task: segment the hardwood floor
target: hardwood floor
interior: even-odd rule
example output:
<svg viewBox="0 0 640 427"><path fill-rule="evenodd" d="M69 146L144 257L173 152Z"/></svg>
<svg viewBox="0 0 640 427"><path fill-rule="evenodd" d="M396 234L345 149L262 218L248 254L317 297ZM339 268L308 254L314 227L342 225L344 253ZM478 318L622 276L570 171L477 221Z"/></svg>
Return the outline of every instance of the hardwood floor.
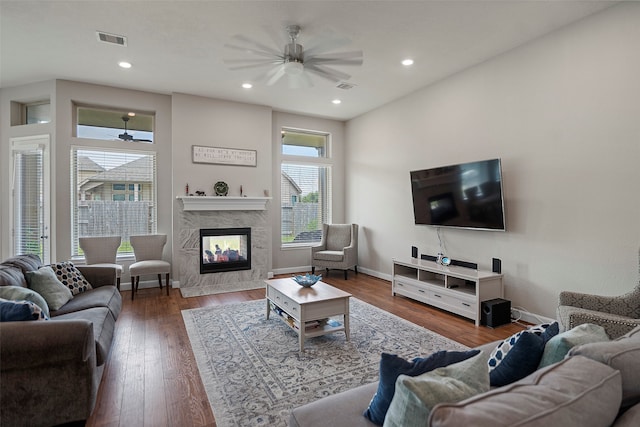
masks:
<svg viewBox="0 0 640 427"><path fill-rule="evenodd" d="M172 289L168 297L157 288L139 290L133 302L128 291L123 292L123 310L117 322L112 350L107 362L98 394L96 406L86 426L216 426L198 370L182 318L181 310L260 299L264 298L264 289L182 299L179 289ZM341 272L333 272L323 281L350 293L355 297L470 347L507 337L523 327L512 323L495 329L477 327L471 321L402 297L391 297L391 283L363 274L349 273L349 279L345 281Z"/></svg>

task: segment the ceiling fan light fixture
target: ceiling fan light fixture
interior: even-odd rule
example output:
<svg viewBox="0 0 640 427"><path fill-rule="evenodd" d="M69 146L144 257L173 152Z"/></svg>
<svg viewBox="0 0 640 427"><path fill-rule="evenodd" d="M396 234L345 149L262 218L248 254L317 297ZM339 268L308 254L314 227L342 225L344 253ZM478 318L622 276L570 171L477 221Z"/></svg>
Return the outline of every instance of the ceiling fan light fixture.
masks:
<svg viewBox="0 0 640 427"><path fill-rule="evenodd" d="M290 75L298 75L302 74L304 70L304 66L301 62L292 61L284 63L284 70L285 74Z"/></svg>

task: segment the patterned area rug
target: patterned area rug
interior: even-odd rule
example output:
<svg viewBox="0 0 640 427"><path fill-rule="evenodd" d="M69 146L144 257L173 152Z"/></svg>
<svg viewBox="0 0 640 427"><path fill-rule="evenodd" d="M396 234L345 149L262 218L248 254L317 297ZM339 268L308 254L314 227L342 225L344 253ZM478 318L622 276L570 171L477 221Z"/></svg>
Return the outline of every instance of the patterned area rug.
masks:
<svg viewBox="0 0 640 427"><path fill-rule="evenodd" d="M304 353L298 352L298 335L273 313L270 320L266 320L266 300L181 311L213 413L218 427L237 426L286 426L291 408L377 380L381 352L397 354L407 358L428 355L439 350L466 350L464 346L352 297L350 307L350 321L351 341L346 341L344 332L306 339Z"/></svg>

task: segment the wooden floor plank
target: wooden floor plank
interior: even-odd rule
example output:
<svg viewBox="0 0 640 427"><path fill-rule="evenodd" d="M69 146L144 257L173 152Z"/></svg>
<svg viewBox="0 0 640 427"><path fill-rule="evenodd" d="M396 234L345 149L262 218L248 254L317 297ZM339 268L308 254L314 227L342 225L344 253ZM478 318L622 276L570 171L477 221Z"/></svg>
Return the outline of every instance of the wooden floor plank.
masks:
<svg viewBox="0 0 640 427"><path fill-rule="evenodd" d="M212 427L216 425L198 370L180 310L250 301L264 298L264 289L188 298L182 298L179 289L172 289L169 296L157 288L141 290L131 302L129 291L123 292L123 309L116 325L114 341L99 390L96 407L87 423L88 427L143 426L195 426ZM342 273L333 272L322 280L349 293L355 297L470 347L504 338L522 329L521 325L511 324L496 328L476 327L472 321L400 296L391 297L391 283L361 273L356 275L350 272L348 280L344 280Z"/></svg>

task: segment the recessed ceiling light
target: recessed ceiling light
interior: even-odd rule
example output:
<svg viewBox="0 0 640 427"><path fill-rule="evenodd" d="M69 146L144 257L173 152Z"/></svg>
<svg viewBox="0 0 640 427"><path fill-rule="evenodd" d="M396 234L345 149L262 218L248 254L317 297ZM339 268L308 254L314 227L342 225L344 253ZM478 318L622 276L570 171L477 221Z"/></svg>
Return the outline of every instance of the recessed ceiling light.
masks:
<svg viewBox="0 0 640 427"><path fill-rule="evenodd" d="M128 62L124 61L122 61L117 64L122 68L128 69L132 67L132 64Z"/></svg>
<svg viewBox="0 0 640 427"><path fill-rule="evenodd" d="M332 103L336 105L341 104L341 100L339 99L335 99L331 101L333 102Z"/></svg>
<svg viewBox="0 0 640 427"><path fill-rule="evenodd" d="M250 89L254 86L250 83L243 83L242 86L245 89Z"/></svg>
<svg viewBox="0 0 640 427"><path fill-rule="evenodd" d="M414 64L414 61L411 59L405 59L402 61L402 65L406 66L410 66Z"/></svg>

